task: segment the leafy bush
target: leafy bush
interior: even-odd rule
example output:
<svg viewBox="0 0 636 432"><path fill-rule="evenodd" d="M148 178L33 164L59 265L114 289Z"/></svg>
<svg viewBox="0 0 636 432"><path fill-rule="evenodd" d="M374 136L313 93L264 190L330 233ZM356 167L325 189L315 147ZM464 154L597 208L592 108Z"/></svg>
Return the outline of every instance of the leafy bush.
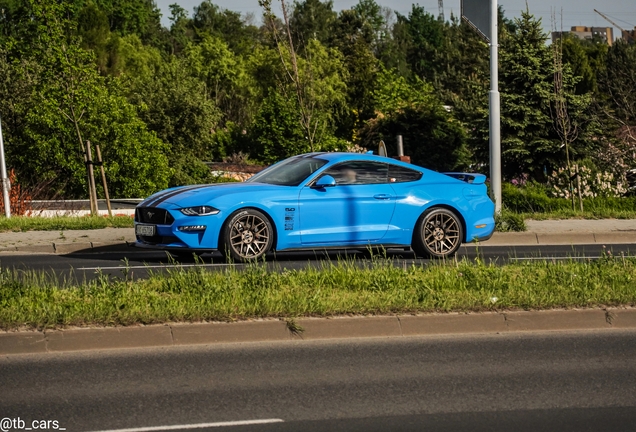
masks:
<svg viewBox="0 0 636 432"><path fill-rule="evenodd" d="M521 232L526 231L526 227L525 222L523 216L512 212L506 209L502 209L501 213L495 215L495 227L496 231L503 232Z"/></svg>
<svg viewBox="0 0 636 432"><path fill-rule="evenodd" d="M504 206L509 210L516 213L552 212L562 210L571 209L571 202L565 199L552 197L548 196L546 188L542 185L537 183L531 182L522 187L517 187L509 183L502 183L502 201Z"/></svg>
<svg viewBox="0 0 636 432"><path fill-rule="evenodd" d="M596 197L619 197L623 195L627 192L627 182L624 172L615 176L612 172L602 171L597 168L593 161L585 160L573 165L572 172L578 172L580 181L574 181L572 185L572 191L577 197L579 184L580 183L581 194L583 198ZM570 199L570 186L569 181L570 175L566 167L563 167L552 173L549 180L552 185L551 194L556 197Z"/></svg>
<svg viewBox="0 0 636 432"><path fill-rule="evenodd" d="M528 183L522 187L518 187L508 183L502 184L502 200L503 204L510 212L517 213L555 213L572 211L572 204L569 199L553 197L549 196L547 188L539 183ZM636 210L636 197L625 197L597 196L595 197L589 197L584 199L584 208L586 212L615 211L623 211L632 212Z"/></svg>

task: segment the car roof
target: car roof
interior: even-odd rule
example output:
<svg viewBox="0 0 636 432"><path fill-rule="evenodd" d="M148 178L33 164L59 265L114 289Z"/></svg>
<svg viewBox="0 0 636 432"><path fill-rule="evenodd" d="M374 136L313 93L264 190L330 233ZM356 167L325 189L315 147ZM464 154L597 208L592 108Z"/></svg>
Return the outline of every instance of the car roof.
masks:
<svg viewBox="0 0 636 432"><path fill-rule="evenodd" d="M371 153L360 153L338 152L316 152L312 153L309 153L296 156L297 157L315 157L327 160L330 162L342 162L352 160L360 160L371 161L395 164L417 170L421 170L425 168L419 166L407 163L388 157L370 154Z"/></svg>

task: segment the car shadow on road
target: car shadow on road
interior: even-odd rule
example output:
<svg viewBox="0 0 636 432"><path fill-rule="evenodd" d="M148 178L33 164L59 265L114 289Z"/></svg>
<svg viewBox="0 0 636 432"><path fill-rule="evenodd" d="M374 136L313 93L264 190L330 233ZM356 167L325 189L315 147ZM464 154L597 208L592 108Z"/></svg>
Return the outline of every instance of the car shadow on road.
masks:
<svg viewBox="0 0 636 432"><path fill-rule="evenodd" d="M193 252L192 254L182 253L178 256L171 254L167 251L145 250L132 247L128 250L114 249L107 246L76 251L64 255L76 259L108 261L115 261L120 262L126 260L133 262L143 262L153 264L173 264L177 263L188 264L198 263L207 264L229 264L220 252L199 254ZM283 252L271 252L258 262L274 263L297 262L319 262L328 261L332 262L354 260L367 261L375 258L398 259L416 259L414 252L401 249L392 249L386 250L357 248L359 249L345 249L329 250L323 249Z"/></svg>

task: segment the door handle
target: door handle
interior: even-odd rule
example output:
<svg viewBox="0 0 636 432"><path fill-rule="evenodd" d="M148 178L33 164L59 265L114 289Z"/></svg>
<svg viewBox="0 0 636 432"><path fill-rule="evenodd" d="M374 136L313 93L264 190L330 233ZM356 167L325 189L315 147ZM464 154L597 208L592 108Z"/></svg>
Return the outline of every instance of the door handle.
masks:
<svg viewBox="0 0 636 432"><path fill-rule="evenodd" d="M391 199L392 196L389 194L377 194L373 196L375 199L382 200L386 200Z"/></svg>

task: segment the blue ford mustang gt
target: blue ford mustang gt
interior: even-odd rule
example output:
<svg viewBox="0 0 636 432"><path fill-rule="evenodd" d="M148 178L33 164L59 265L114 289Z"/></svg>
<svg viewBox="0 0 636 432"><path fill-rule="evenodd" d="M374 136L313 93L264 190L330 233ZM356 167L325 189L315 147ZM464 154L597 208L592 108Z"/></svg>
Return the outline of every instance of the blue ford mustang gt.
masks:
<svg viewBox="0 0 636 432"><path fill-rule="evenodd" d="M494 205L487 194L484 174L440 173L389 158L366 154L344 153L310 153L286 159L260 172L245 182L187 186L168 189L152 195L137 206L135 216L136 247L168 250L178 256L218 250L232 260L243 262L259 258L268 252L305 249L385 247L410 248L418 255L428 257L446 257L454 254L463 242L488 240L494 231Z"/></svg>

